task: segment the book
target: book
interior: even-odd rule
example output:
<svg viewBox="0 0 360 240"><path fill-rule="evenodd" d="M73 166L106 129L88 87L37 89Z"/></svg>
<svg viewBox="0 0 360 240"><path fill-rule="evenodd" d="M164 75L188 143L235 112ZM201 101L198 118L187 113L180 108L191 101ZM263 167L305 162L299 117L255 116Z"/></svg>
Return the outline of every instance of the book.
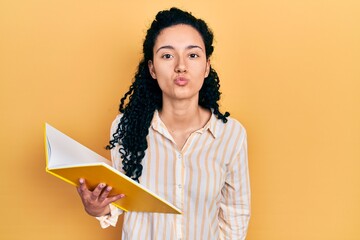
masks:
<svg viewBox="0 0 360 240"><path fill-rule="evenodd" d="M129 177L112 167L112 162L98 154L66 135L45 122L45 142L46 164L46 172L51 174L75 186L79 186L79 179L84 178L89 189L94 189L100 183L104 183L112 187L112 189L109 195L125 194L125 197L113 203L112 204L125 211L148 212L164 213L181 214L181 210L176 207Z"/></svg>

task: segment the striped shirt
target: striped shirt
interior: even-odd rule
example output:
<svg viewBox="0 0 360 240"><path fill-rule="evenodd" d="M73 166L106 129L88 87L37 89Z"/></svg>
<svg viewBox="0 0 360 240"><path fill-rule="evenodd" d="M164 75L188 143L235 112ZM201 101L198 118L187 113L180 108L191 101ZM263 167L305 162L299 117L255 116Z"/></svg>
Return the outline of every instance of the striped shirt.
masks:
<svg viewBox="0 0 360 240"><path fill-rule="evenodd" d="M243 240L246 236L250 215L250 190L248 169L246 132L242 125L234 119L229 117L226 125L213 114L207 124L202 128L192 133L180 151L172 137L156 111L153 118L147 139L148 143L148 148L142 161L143 169L139 182L144 186L176 206L183 211L181 215L173 214L148 213L138 212L125 212L122 234L122 240L165 240L230 239ZM122 214L121 210L111 205L111 216L102 217L98 218L103 228L116 223L118 216ZM111 152L114 167L123 172L118 145ZM113 121L111 133L116 131L121 115Z"/></svg>

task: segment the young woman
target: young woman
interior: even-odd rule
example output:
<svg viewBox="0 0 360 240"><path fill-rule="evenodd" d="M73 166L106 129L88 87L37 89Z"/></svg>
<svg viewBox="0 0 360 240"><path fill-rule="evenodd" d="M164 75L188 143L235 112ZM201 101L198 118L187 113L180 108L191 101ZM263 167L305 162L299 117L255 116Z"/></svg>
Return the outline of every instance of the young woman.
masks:
<svg viewBox="0 0 360 240"><path fill-rule="evenodd" d="M143 45L143 59L140 63L134 81L129 90L121 100L120 113L113 122L111 132L110 148L114 166L132 178L181 209L183 215L152 213L124 212L110 204L126 195L109 196L112 187L101 183L95 190L91 191L86 187L85 179L81 179L78 189L86 211L91 215L97 217L103 227L116 224L119 214L125 214L122 232L123 239L207 239L245 239L250 215L250 194L248 170L246 132L240 123L219 111L220 87L217 72L211 67L210 58L213 51L213 34L204 21L176 8L159 12L148 30Z"/></svg>

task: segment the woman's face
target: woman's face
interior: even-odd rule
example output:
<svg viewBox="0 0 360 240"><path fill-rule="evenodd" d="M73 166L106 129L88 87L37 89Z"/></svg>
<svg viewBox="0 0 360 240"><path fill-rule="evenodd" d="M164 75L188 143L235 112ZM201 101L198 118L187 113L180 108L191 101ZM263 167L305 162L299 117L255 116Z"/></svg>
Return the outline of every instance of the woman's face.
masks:
<svg viewBox="0 0 360 240"><path fill-rule="evenodd" d="M163 29L157 37L153 50L153 61L148 62L150 73L154 79L156 79L162 91L163 101L168 101L192 99L198 101L199 92L203 84L205 78L208 76L210 68L210 62L206 57L205 46L202 38L198 31L189 25L179 24Z"/></svg>

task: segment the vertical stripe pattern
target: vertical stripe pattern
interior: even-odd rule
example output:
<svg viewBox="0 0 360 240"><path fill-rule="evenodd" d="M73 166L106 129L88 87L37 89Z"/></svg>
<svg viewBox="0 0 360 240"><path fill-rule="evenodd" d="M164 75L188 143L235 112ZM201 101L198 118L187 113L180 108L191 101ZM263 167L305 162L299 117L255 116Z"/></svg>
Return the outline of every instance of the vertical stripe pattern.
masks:
<svg viewBox="0 0 360 240"><path fill-rule="evenodd" d="M246 236L250 215L250 189L248 169L246 131L236 119L228 118L228 122L225 124L212 115L205 127L192 133L181 150L176 145L172 137L159 117L156 111L148 135L148 148L142 161L143 167L143 172L140 179L140 183L182 210L182 215L152 213L145 213L129 212L125 213L122 234L123 240L145 239L160 240L185 240L202 239L206 240L229 239L243 240ZM111 153L114 166L122 172L121 160L118 150L120 146L116 146ZM115 131L122 115L119 115L113 123L111 133ZM119 216L111 216L115 219Z"/></svg>

